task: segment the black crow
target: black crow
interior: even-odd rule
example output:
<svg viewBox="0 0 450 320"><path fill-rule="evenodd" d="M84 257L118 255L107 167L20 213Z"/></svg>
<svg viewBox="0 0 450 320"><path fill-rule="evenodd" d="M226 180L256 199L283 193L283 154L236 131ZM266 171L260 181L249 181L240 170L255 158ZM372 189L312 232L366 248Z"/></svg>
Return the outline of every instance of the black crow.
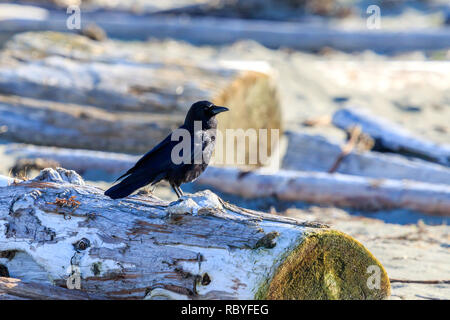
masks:
<svg viewBox="0 0 450 320"><path fill-rule="evenodd" d="M216 115L220 113L228 110L228 108L217 106L210 102L206 101L200 101L193 104L187 113L184 124L168 136L161 142L146 154L130 169L123 175L116 180L124 179L121 182L113 186L104 193L112 199L124 198L138 189L147 185L153 185L162 180L168 181L179 198L183 195L180 185L195 180L207 167L215 147L217 123ZM181 134L188 134L189 139L185 146L188 146L189 151L182 148ZM172 152L177 145L176 152ZM172 141L173 134L175 141ZM184 160L180 163L180 159Z"/></svg>

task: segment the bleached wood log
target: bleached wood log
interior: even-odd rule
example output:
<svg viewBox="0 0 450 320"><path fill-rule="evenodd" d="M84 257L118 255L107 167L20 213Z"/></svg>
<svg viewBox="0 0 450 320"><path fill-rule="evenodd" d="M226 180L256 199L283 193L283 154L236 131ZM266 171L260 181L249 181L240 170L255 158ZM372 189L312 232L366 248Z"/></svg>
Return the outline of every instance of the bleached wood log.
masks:
<svg viewBox="0 0 450 320"><path fill-rule="evenodd" d="M0 300L21 300L25 299L30 300L78 300L103 299L102 297L88 294L79 290L71 290L59 287L53 285L30 282L25 282L14 278L0 277Z"/></svg>
<svg viewBox="0 0 450 320"><path fill-rule="evenodd" d="M276 197L279 201L302 201L320 204L342 206L373 210L395 208L407 208L437 215L450 215L450 185L425 183L409 180L396 180L381 178L362 177L343 174L329 174L321 172L306 172L281 170L270 174L267 170L243 171L232 168L215 167L210 165L206 171L196 180L194 184L211 186L224 192L250 198ZM135 163L137 157L121 154L87 151L14 145L7 148L6 152L20 159L34 159L39 158L52 160L58 162L61 166L81 172L92 169L99 170L118 175Z"/></svg>
<svg viewBox="0 0 450 320"><path fill-rule="evenodd" d="M268 63L261 61L218 61L206 60L202 57L196 57L196 52L171 53L167 53L167 48L164 44L158 45L132 44L125 48L126 43L115 41L100 43L80 35L64 33L49 32L31 33L19 34L7 43L3 52L6 63L0 66L0 90L5 93L20 95L41 99L97 106L113 111L166 112L170 113L179 112L185 113L193 102L202 99L207 99L225 104L239 93L247 95L250 90L272 90L272 92L261 92L269 101L270 107L276 108L275 91L271 78L275 74ZM229 105L237 109L245 106L239 105ZM20 59L12 63L14 58ZM190 51L186 46L185 51Z"/></svg>
<svg viewBox="0 0 450 320"><path fill-rule="evenodd" d="M88 170L97 170L118 176L125 172L135 164L139 157L127 154L78 149L71 149L52 147L48 147L19 144L8 144L5 149L5 154L12 156L18 160L25 159L42 159L55 161L62 167L75 171L82 174Z"/></svg>
<svg viewBox="0 0 450 320"><path fill-rule="evenodd" d="M213 187L221 191L249 198L268 197L274 197L281 201L302 201L319 204L347 207L369 210L374 210L396 208L406 208L430 214L446 216L450 215L450 185L433 184L404 180L379 179L337 174L314 172L286 171L282 170L275 173L266 173L262 170L249 171L245 172L234 168L219 168L209 167L204 174L199 177L196 182Z"/></svg>
<svg viewBox="0 0 450 320"><path fill-rule="evenodd" d="M450 145L446 144L437 144L420 137L414 135L398 125L395 124L364 110L353 108L345 108L337 111L333 116L332 122L336 126L345 130L357 125L361 126L363 132L371 136L375 141L375 150L379 150L395 152L411 156L420 158L445 165L450 167Z"/></svg>
<svg viewBox="0 0 450 320"><path fill-rule="evenodd" d="M287 47L300 50L316 50L326 47L332 47L338 50L349 51L371 50L386 52L447 49L450 44L450 33L447 28L439 29L421 29L402 31L370 30L349 30L337 28L331 28L321 24L312 26L306 23L232 19L228 18L172 16L140 16L127 13L96 12L92 13L86 12L83 16L83 24L95 23L105 30L109 37L133 40L145 40L149 38L157 38L162 39L171 38L190 42L196 44L222 45L248 39L253 40L272 48ZM0 30L7 35L29 31L42 31L47 30L65 32L69 31L66 25L67 15L49 10L49 15L47 19L38 20L14 19L0 21Z"/></svg>
<svg viewBox="0 0 450 320"><path fill-rule="evenodd" d="M336 173L382 179L409 180L437 184L450 184L450 170L446 167L419 160L408 160L401 156L387 154L375 152L353 152L344 158ZM126 154L77 149L70 149L17 144L8 144L5 149L6 153L18 159L42 159L54 161L63 167L83 173L89 170L99 170L115 175L119 175L129 169L140 157ZM327 172L331 167L340 153L340 146L321 137L297 132L288 132L288 147L283 159L282 168L286 170L317 172Z"/></svg>
<svg viewBox="0 0 450 320"><path fill-rule="evenodd" d="M65 9L70 5L75 5L79 6L82 12L108 11L116 13L133 13L141 15L146 14L176 14L226 16L250 18L265 18L279 20L283 20L287 18L297 18L306 11L309 12L324 15L334 15L342 12L343 6L338 4L333 0L326 1L308 0L297 1L287 0L220 0L216 1L200 0L181 0L151 1L132 1L110 2L99 0L93 0L82 2L78 0L66 0L62 1L42 0L37 1L15 0L16 5L0 4L0 9L5 9L9 7L9 14L14 17L21 18L19 5L30 4L35 5L28 7L30 11L38 9L37 5L52 10L60 10Z"/></svg>
<svg viewBox="0 0 450 320"><path fill-rule="evenodd" d="M369 177L374 178L405 179L430 183L445 184L450 184L450 169L444 166L416 159L408 159L399 155L376 152L362 151L353 151L344 158L338 166L337 173ZM341 146L337 143L321 136L291 131L287 133L288 141L288 146L282 162L282 168L288 170L327 172L331 169L336 160L341 153Z"/></svg>
<svg viewBox="0 0 450 320"><path fill-rule="evenodd" d="M41 145L50 145L64 147L108 150L133 153L137 152L142 153L147 151L178 126L182 118L160 114L141 114L137 117L124 114L114 114L94 107L66 104L32 99L14 96L0 96L0 127L5 126L2 138L23 142Z"/></svg>
<svg viewBox="0 0 450 320"><path fill-rule="evenodd" d="M39 267L28 266L20 279L28 282L28 278L65 287L68 277L79 275L81 290L89 294L96 294L115 299L157 298L220 299L375 299L388 297L390 291L389 280L382 266L362 245L347 235L327 228L323 225L242 209L223 201L209 191L184 196L181 200L170 203L151 197L136 196L114 201L103 195L103 191L87 185L74 171L46 169L35 179L28 181L17 181L0 189L0 251L3 257L0 262L8 268L17 259L26 257ZM368 271L370 266L378 268L379 285L370 286L373 273Z"/></svg>

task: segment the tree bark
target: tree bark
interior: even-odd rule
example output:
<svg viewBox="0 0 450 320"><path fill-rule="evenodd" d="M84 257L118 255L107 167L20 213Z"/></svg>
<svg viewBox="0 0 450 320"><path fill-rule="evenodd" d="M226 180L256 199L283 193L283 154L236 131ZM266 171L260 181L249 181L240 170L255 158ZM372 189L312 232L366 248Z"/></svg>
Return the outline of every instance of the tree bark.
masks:
<svg viewBox="0 0 450 320"><path fill-rule="evenodd" d="M393 152L420 158L445 165L450 167L450 145L446 144L440 145L416 136L399 126L384 119L370 113L366 110L360 110L353 108L345 108L337 111L333 116L332 123L338 127L347 130L356 125L361 126L362 131L372 137L375 141L375 145L374 150Z"/></svg>
<svg viewBox="0 0 450 320"><path fill-rule="evenodd" d="M347 235L330 229L323 225L242 209L225 202L209 191L200 192L170 203L151 197L135 196L115 201L104 196L102 190L89 186L74 172L58 168L43 170L39 176L29 181L13 181L7 178L0 179L0 261L13 277L20 271L17 266L23 265L22 280L26 282L31 278L44 284L53 284L64 287L73 283L74 277L79 276L81 290L89 294L96 294L113 299L300 299L376 299L388 297L390 290L389 280L382 266L362 245ZM378 287L369 285L371 275L368 271L370 266L378 268ZM14 260L21 259L22 264Z"/></svg>

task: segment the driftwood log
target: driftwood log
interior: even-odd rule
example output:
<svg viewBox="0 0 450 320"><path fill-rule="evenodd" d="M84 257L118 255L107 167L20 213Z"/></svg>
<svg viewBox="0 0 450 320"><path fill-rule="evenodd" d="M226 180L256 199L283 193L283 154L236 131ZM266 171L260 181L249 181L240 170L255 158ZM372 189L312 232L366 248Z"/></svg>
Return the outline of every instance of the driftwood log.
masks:
<svg viewBox="0 0 450 320"><path fill-rule="evenodd" d="M12 277L17 277L26 282L36 282L70 288L78 283L81 290L89 295L99 295L113 299L331 299L376 299L388 297L390 290L389 280L382 266L360 243L348 236L323 225L242 209L225 202L209 191L189 195L171 204L153 197L133 196L116 202L104 196L102 190L87 185L74 171L46 169L34 180L22 181L4 177L0 179L0 263ZM377 279L372 282L374 272L376 268ZM12 295L5 286L0 286L8 294Z"/></svg>
<svg viewBox="0 0 450 320"><path fill-rule="evenodd" d="M82 12L108 11L125 13L150 14L169 14L173 15L178 14L200 16L198 15L237 17L249 19L261 19L282 20L291 19L298 20L298 17L306 12L310 13L330 16L335 15L341 16L349 12L347 8L333 0L320 1L314 0L301 0L297 1L287 0L220 0L216 1L200 0L171 0L160 2L150 2L142 1L138 2L128 1L123 1L119 3L94 0L82 2L75 0L67 1L54 1L50 0L28 1L15 0L14 3L22 5L22 8L26 8L34 14L26 14L27 17L35 19L41 17L41 11L48 12L36 6L37 5L53 10L64 10L70 5L79 5ZM0 16L4 18L24 18L19 14L21 6L15 5L2 4L1 8L7 12ZM22 4L32 4L35 5L26 7Z"/></svg>
<svg viewBox="0 0 450 320"><path fill-rule="evenodd" d="M48 284L43 284L35 282L25 282L15 278L5 277L0 277L0 300L93 300L91 299L102 300L106 298L94 295L90 295L80 290L74 289L68 289Z"/></svg>
<svg viewBox="0 0 450 320"><path fill-rule="evenodd" d="M263 62L221 61L206 61L193 52L180 52L175 48L169 49L170 44L126 44L116 41L98 42L80 35L49 32L20 34L7 44L0 61L0 93L47 100L31 110L29 106L24 106L19 102L12 108L5 97L0 124L12 128L4 135L8 138L27 143L138 153L145 152L169 133L171 129L181 124L188 109L193 102L200 100L209 100L217 104L229 107L231 111L221 116L219 129L267 129L269 134L267 141L271 141L271 129L282 130L281 115L276 86L273 80L274 73L268 64ZM265 148L271 155L272 145L261 140L258 147ZM39 118L31 125L21 124L23 117L31 119ZM111 116L103 111L115 112ZM74 130L61 130L66 126ZM69 102L80 106L73 106Z"/></svg>
<svg viewBox="0 0 450 320"><path fill-rule="evenodd" d="M176 52L177 47L170 48L170 44L130 44L118 41L99 42L80 35L65 33L48 32L34 33L19 34L4 46L3 55L5 62L0 68L0 90L4 93L20 95L41 99L95 106L113 111L185 113L193 102L202 98L226 104L225 97L232 100L241 90L246 97L251 90L260 90L266 97L272 95L268 102L273 109L277 107L276 95L271 78L274 74L269 65L261 61L222 61L206 60L201 57L196 57L197 52ZM238 105L232 107L239 108L244 106ZM185 46L184 51L190 48Z"/></svg>
<svg viewBox="0 0 450 320"><path fill-rule="evenodd" d="M357 125L361 127L362 131L371 137L375 140L374 150L393 152L424 159L428 161L436 162L450 167L450 145L446 144L440 145L414 135L400 126L373 114L366 110L354 108L344 108L337 111L333 116L332 123L338 127L347 130Z"/></svg>
<svg viewBox="0 0 450 320"><path fill-rule="evenodd" d="M409 159L401 155L377 152L356 150L343 157L337 167L335 172L344 174L362 176L374 178L382 178L403 180L404 179L429 183L444 184L450 184L450 170L448 167L413 158ZM288 146L282 162L282 168L288 170L324 172L329 172L330 170L342 154L342 146L335 142L318 135L313 135L300 132L291 131L287 132L288 142Z"/></svg>
<svg viewBox="0 0 450 320"><path fill-rule="evenodd" d="M361 176L370 178L419 181L434 184L450 184L450 169L444 166L415 159L407 159L399 155L374 152L361 152L355 151L344 157L336 172L341 174ZM88 150L38 146L19 144L8 144L4 151L18 160L35 160L40 159L53 161L63 167L73 170L82 174L88 170L98 170L114 175L120 175L133 165L140 157L126 154ZM282 161L282 169L287 170L310 172L328 172L341 153L341 146L320 136L290 131L286 134L288 138L288 147Z"/></svg>
<svg viewBox="0 0 450 320"><path fill-rule="evenodd" d="M104 150L133 153L144 153L165 137L171 129L175 129L182 120L180 117L159 114L142 114L138 117L131 115L110 113L95 107L66 104L13 96L0 95L0 127L4 127L1 137L9 140L30 143L40 145L50 145L64 147Z"/></svg>
<svg viewBox="0 0 450 320"><path fill-rule="evenodd" d="M450 216L450 185L425 183L405 180L380 179L338 174L333 174L318 172L287 171L281 170L275 173L264 172L263 170L245 171L234 168L222 168L208 167L205 173L196 180L197 183L213 187L218 190L248 198L255 198L274 197L281 201L303 201L311 203L349 207L365 210L376 210L398 208L406 208L435 215Z"/></svg>
<svg viewBox="0 0 450 320"><path fill-rule="evenodd" d="M350 30L328 27L324 24L314 25L306 23L250 20L211 17L161 16L136 15L128 13L112 12L83 12L83 24L88 25L94 23L101 27L111 37L132 40L145 40L151 37L162 39L171 38L190 42L196 44L223 45L246 39L254 40L268 47L276 48L285 47L301 50L316 50L326 47L332 47L338 50L347 51L370 50L386 52L447 49L450 44L450 33L445 29L421 29L402 31L370 30ZM0 38L7 38L17 33L29 31L51 31L68 32L66 22L68 15L48 9L44 15L38 19L15 18L0 20Z"/></svg>
<svg viewBox="0 0 450 320"><path fill-rule="evenodd" d="M436 184L400 179L396 180L379 177L375 178L342 174L331 174L323 172L311 172L280 170L276 172L268 169L249 171L232 168L217 167L210 165L206 171L193 183L197 185L204 185L213 187L217 190L247 198L255 198L274 197L280 201L303 201L317 204L343 206L366 210L376 210L396 208L406 208L426 213L446 216L450 215L450 186L446 184ZM74 150L44 147L13 145L5 149L7 153L19 159L34 159L51 160L66 168L82 173L91 170L95 170L115 175L120 175L135 163L138 158L130 155L83 150ZM411 171L416 167L412 166Z"/></svg>

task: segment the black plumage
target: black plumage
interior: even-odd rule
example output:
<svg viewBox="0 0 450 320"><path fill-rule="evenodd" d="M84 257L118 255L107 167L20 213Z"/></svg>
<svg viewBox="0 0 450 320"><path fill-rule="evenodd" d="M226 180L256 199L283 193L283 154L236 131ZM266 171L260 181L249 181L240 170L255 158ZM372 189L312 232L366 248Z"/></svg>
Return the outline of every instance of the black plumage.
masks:
<svg viewBox="0 0 450 320"><path fill-rule="evenodd" d="M176 145L178 150L180 141L172 141L173 132L140 159L136 164L117 180L123 179L121 182L113 186L104 193L113 199L123 198L129 195L138 189L147 185L153 185L163 180L168 181L176 193L178 197L183 195L179 185L195 180L207 167L215 147L217 123L216 114L229 110L227 108L216 106L210 102L206 101L200 101L193 104L187 113L184 124L178 128L183 129L189 133L190 141L190 161L183 162L173 161L172 151ZM178 154L183 157L183 150ZM189 157L189 152L185 154Z"/></svg>

